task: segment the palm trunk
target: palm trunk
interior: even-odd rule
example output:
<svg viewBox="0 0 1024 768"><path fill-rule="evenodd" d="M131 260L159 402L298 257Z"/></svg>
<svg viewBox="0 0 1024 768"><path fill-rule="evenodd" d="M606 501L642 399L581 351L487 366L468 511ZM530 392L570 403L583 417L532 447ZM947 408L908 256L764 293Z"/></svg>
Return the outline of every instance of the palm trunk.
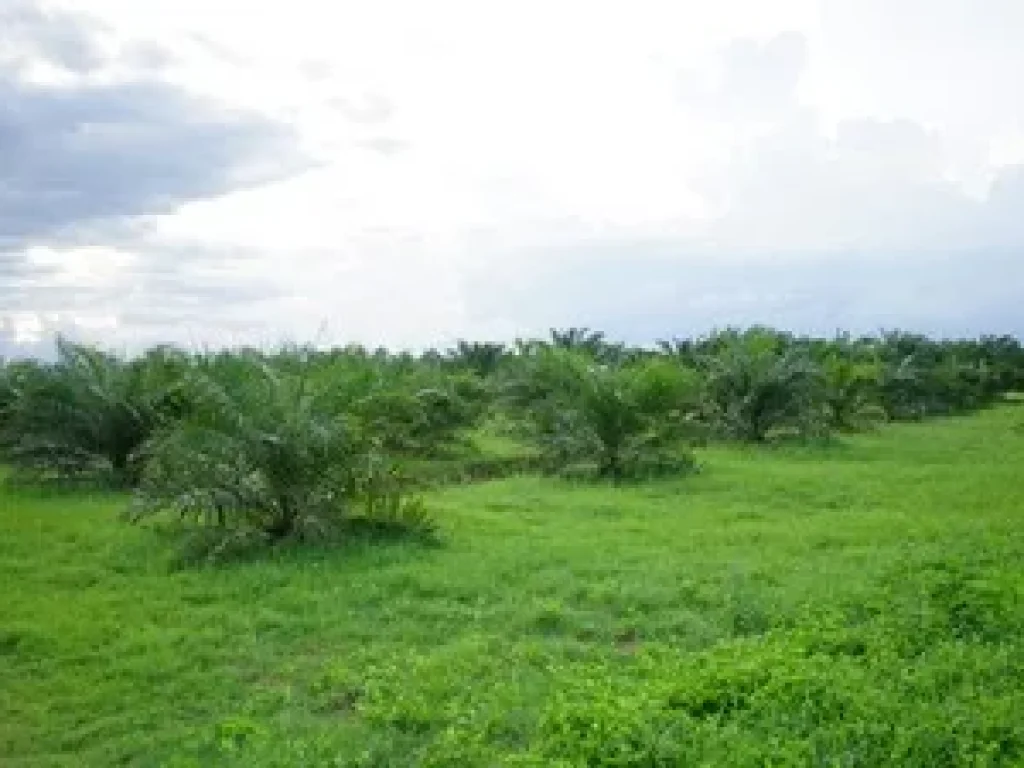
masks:
<svg viewBox="0 0 1024 768"><path fill-rule="evenodd" d="M266 529L266 532L271 539L275 541L286 537L294 532L297 517L297 513L290 501L282 498L279 503L279 509L278 513Z"/></svg>

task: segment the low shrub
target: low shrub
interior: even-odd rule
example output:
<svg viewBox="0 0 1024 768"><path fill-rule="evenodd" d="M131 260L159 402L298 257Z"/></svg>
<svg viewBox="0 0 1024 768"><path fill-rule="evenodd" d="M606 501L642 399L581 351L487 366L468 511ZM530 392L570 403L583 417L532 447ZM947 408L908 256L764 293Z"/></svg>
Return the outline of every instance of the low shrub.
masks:
<svg viewBox="0 0 1024 768"><path fill-rule="evenodd" d="M545 348L523 361L520 371L508 389L511 399L527 412L546 469L552 473L623 480L691 470L695 463L685 444L695 436L696 425L692 417L699 387L695 372L662 358L622 364L599 364L579 352Z"/></svg>
<svg viewBox="0 0 1024 768"><path fill-rule="evenodd" d="M358 517L391 526L426 527L430 519L420 501L410 494L406 482L370 437L360 433L353 418L333 412L324 393L303 377L276 371L260 360L233 367L232 376L217 380L198 370L189 377L191 411L179 422L153 439L146 448L150 456L129 515L136 520L162 512L174 512L184 521L221 531L224 544L242 539L272 542L291 537L322 537L338 530L343 522Z"/></svg>

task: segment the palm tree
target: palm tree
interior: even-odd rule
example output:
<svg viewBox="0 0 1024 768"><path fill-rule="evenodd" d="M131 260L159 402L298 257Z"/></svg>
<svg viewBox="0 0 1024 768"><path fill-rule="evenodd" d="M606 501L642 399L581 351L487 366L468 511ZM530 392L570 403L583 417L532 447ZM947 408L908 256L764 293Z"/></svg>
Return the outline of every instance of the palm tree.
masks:
<svg viewBox="0 0 1024 768"><path fill-rule="evenodd" d="M858 359L856 351L845 346L831 350L821 363L824 380L824 401L827 408L831 426L840 431L852 431L866 427L884 418L885 414L879 403L878 383L882 367L875 361Z"/></svg>
<svg viewBox="0 0 1024 768"><path fill-rule="evenodd" d="M143 462L143 447L150 436L180 409L177 388L185 362L182 357L165 348L157 348L138 360L126 361L92 348L58 338L56 364L25 367L8 380L8 401L0 431L0 439L10 462L21 475L39 479L93 479L119 487L132 486L138 479Z"/></svg>
<svg viewBox="0 0 1024 768"><path fill-rule="evenodd" d="M692 457L680 446L689 426L688 417L695 407L699 387L695 373L664 359L651 359L629 365L608 365L596 363L582 352L556 349L548 349L531 360L511 389L512 398L527 409L534 424L535 434L553 470L562 471L573 466L592 466L595 475L615 479L692 466Z"/></svg>
<svg viewBox="0 0 1024 768"><path fill-rule="evenodd" d="M446 359L456 366L470 370L479 376L485 378L495 373L507 354L507 350L505 344L494 342L471 342L459 339L455 348L448 351Z"/></svg>
<svg viewBox="0 0 1024 768"><path fill-rule="evenodd" d="M823 417L824 386L821 370L802 349L795 347L785 348L777 335L756 331L715 340L719 348L717 354L703 356L702 363L706 376L706 402L711 422L726 436L752 442L763 442L773 430L793 429L806 436L827 429L827 423Z"/></svg>
<svg viewBox="0 0 1024 768"><path fill-rule="evenodd" d="M236 358L222 361L214 376L209 370L195 370L187 380L191 406L187 417L149 442L150 458L140 485L134 509L135 517L173 509L185 518L258 533L272 539L320 529L345 516L358 491L358 464L366 458L368 446L346 418L327 407L325 393L312 387L306 376L279 372L262 360Z"/></svg>

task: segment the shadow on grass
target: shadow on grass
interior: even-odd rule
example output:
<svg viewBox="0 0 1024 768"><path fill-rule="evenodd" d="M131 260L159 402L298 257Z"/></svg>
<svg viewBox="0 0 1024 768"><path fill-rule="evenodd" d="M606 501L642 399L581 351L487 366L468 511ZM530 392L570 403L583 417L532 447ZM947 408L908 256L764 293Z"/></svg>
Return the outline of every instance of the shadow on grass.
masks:
<svg viewBox="0 0 1024 768"><path fill-rule="evenodd" d="M427 489L455 485L485 482L525 475L540 474L544 467L544 463L540 456L528 456L502 457L479 456L466 458L427 460L413 463L407 468L412 479L419 488Z"/></svg>
<svg viewBox="0 0 1024 768"><path fill-rule="evenodd" d="M861 432L837 432L824 437L807 437L785 434L774 435L762 442L753 442L737 440L725 440L709 445L713 448L726 448L733 452L746 456L782 456L795 459L822 460L835 460L839 461L862 458L862 446L849 438L859 435L872 434L866 430Z"/></svg>
<svg viewBox="0 0 1024 768"><path fill-rule="evenodd" d="M338 564L371 563L376 566L393 562L401 562L424 552L442 547L445 542L436 528L406 526L363 518L353 518L314 536L290 536L273 540L257 530L195 526L176 520L151 521L141 526L146 534L118 553L118 570L151 569L156 563L161 570L170 572L201 568L220 569L253 565L296 563L307 561L332 561Z"/></svg>
<svg viewBox="0 0 1024 768"><path fill-rule="evenodd" d="M101 478L90 477L66 478L44 473L27 473L0 466L0 491L9 498L15 497L23 500L42 501L57 499L78 501L83 499L116 501L127 497L128 490L114 486Z"/></svg>

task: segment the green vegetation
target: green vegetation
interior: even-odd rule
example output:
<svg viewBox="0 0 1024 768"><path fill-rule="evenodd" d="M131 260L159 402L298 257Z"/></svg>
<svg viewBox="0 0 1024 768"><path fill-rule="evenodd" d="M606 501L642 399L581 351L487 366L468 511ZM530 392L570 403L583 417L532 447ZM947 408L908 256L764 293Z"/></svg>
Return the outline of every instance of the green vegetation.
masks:
<svg viewBox="0 0 1024 768"><path fill-rule="evenodd" d="M441 524L440 545L354 533L343 546L281 546L269 555L202 568L176 566L177 546L160 527L125 527L116 520L124 496L8 490L0 501L0 573L6 589L0 612L0 763L16 766L575 765L1018 765L1024 758L1024 509L1022 413L1017 403L956 419L889 427L827 447L713 448L699 452L706 471L682 479L613 487L528 477L441 489L427 498Z"/></svg>
<svg viewBox="0 0 1024 768"><path fill-rule="evenodd" d="M666 359L654 358L621 365L600 364L587 355L556 349L542 349L526 357L517 368L518 378L509 384L510 399L526 413L533 428L532 437L542 448L548 468L563 473L619 480L680 471L692 466L692 457L679 448L699 402L699 380L695 372Z"/></svg>
<svg viewBox="0 0 1024 768"><path fill-rule="evenodd" d="M830 427L823 402L828 392L825 385L825 369L812 362L807 349L800 346L783 344L778 337L768 334L749 334L729 340L715 353L706 355L702 361L707 373L707 407L710 413L710 422L725 437L752 442L764 442L773 434L791 432L802 437L811 437L825 432Z"/></svg>
<svg viewBox="0 0 1024 768"><path fill-rule="evenodd" d="M755 327L635 349L583 328L511 345L469 342L417 355L359 348L193 353L162 347L130 360L62 341L55 363L0 363L0 574L0 763L5 765L322 766L1024 765L1024 486L1020 483L1024 446L1024 348L1012 337L940 342L904 333L815 340Z"/></svg>
<svg viewBox="0 0 1024 768"><path fill-rule="evenodd" d="M210 541L214 553L254 539L272 542L288 537L328 537L354 518L353 506L363 518L380 522L425 521L420 502L407 497L394 479L394 471L365 441L365 434L326 403L334 392L305 376L274 369L262 362L241 359L230 364L230 374L215 378L207 372L192 372L181 384L189 404L188 413L148 443L147 462L131 513L135 518L172 511L182 518L216 530Z"/></svg>
<svg viewBox="0 0 1024 768"><path fill-rule="evenodd" d="M142 495L171 509L203 512L196 519L226 521L219 507L262 509L278 520L269 526L288 535L298 531L298 510L281 511L291 497L321 508L325 492L336 500L353 495L337 485L374 485L365 467L394 467L395 493L420 478L493 476L529 468L614 480L685 471L692 466L691 444L705 438L761 443L782 440L823 440L835 433L862 430L882 420L905 420L970 411L1024 386L1024 348L1010 336L943 342L900 332L861 338L812 339L759 327L715 333L703 339L660 343L657 349L629 347L583 327L552 331L549 340L521 340L511 347L491 342L459 342L453 349L416 355L353 347L325 350L291 346L274 352L247 349L209 354L160 347L130 361L62 340L55 364L23 362L0 365L0 455L21 480L86 482L109 487L137 487L148 474ZM224 452L232 439L247 458L234 466L233 490L215 490L209 477L199 481L199 465L180 473L190 444L207 459L215 436ZM473 448L481 431L520 439L522 461L501 461ZM319 485L327 463L344 476L329 490ZM168 488L167 473L148 465L175 463L176 490ZM203 486L202 501L188 500L190 477ZM340 450L345 455L324 456L325 440ZM155 476L166 478L156 493Z"/></svg>
<svg viewBox="0 0 1024 768"><path fill-rule="evenodd" d="M0 384L0 435L7 458L28 479L97 480L116 487L129 487L137 482L144 464L143 447L164 419L176 415L174 390L183 369L184 359L170 351L158 348L140 359L125 362L96 350L59 340L57 361L50 367L24 363L5 366Z"/></svg>

